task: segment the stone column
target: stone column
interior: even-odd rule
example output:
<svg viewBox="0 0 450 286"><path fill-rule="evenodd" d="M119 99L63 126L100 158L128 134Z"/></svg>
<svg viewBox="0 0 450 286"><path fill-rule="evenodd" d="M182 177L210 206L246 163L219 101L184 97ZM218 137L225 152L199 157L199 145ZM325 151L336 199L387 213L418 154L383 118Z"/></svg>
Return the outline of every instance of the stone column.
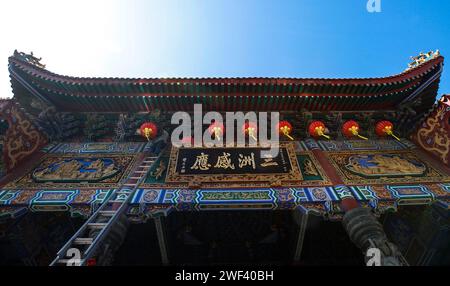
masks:
<svg viewBox="0 0 450 286"><path fill-rule="evenodd" d="M295 251L293 259L295 263L296 262L300 261L303 247L304 239L306 231L308 220L308 214L306 213L301 213L298 209L294 214L294 219L298 227L298 231L297 238L295 246Z"/></svg>
<svg viewBox="0 0 450 286"><path fill-rule="evenodd" d="M365 256L365 260L368 266L374 265L381 266L406 266L407 263L400 252L395 245L388 240L381 224L373 214L370 209L357 206L356 201L352 202L348 200L355 200L351 198L343 200L342 206L346 212L343 218L343 225L350 238L361 250Z"/></svg>
<svg viewBox="0 0 450 286"><path fill-rule="evenodd" d="M158 240L161 256L161 260L163 265L168 265L169 263L168 253L167 242L165 224L165 217L160 215L158 215L154 217L154 219Z"/></svg>

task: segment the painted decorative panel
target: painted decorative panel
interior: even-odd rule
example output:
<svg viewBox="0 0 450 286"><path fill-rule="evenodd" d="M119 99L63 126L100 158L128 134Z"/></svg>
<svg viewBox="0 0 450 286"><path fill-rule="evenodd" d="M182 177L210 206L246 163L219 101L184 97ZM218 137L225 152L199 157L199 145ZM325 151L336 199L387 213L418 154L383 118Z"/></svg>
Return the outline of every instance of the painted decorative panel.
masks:
<svg viewBox="0 0 450 286"><path fill-rule="evenodd" d="M413 140L426 151L438 158L446 165L450 165L450 114L450 96L447 95L442 97L440 101L438 101L436 108L420 126L413 136Z"/></svg>
<svg viewBox="0 0 450 286"><path fill-rule="evenodd" d="M131 155L103 155L99 154L57 155L46 155L37 166L28 172L22 177L6 185L5 188L30 189L42 189L95 188L115 188L129 173L135 160L135 156Z"/></svg>
<svg viewBox="0 0 450 286"><path fill-rule="evenodd" d="M0 107L0 112L3 118L7 120L9 127L6 133L3 144L3 163L6 167L7 172L17 166L47 143L47 139L34 127L32 123L15 104L13 100L11 100L6 103L4 101Z"/></svg>
<svg viewBox="0 0 450 286"><path fill-rule="evenodd" d="M409 151L356 151L350 152L327 152L326 154L330 161L337 171L343 182L347 185L372 184L382 184L423 183L427 182L434 183L450 182L450 176L444 172L437 169L428 162L419 158L416 153Z"/></svg>

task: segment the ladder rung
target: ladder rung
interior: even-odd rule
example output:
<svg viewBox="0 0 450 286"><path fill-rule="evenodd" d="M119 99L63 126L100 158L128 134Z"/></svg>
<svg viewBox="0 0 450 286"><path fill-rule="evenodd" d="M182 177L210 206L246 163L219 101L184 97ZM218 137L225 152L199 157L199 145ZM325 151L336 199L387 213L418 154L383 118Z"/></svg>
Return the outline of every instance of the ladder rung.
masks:
<svg viewBox="0 0 450 286"><path fill-rule="evenodd" d="M108 224L106 223L88 223L87 226L93 228L103 228Z"/></svg>
<svg viewBox="0 0 450 286"><path fill-rule="evenodd" d="M75 244L82 245L88 245L92 244L93 240L93 238L76 238L73 243Z"/></svg>
<svg viewBox="0 0 450 286"><path fill-rule="evenodd" d="M127 203L135 192L139 184L154 164L158 160L159 156L156 157L150 156L144 158L136 168L132 172L128 182L122 184L121 188L113 191L114 196L108 199L95 214L95 216L88 220L66 244L58 253L62 252L69 247L79 245L85 245L86 251L84 254L85 258L82 258L77 265L81 265L86 263L86 258L91 256L97 244L108 235L109 228L115 223L114 219L125 211ZM50 265L67 265L72 262L78 262L66 257L58 254L58 256L52 262ZM78 237L81 236L88 236L83 233L89 232L89 229L93 229L98 230L97 237ZM136 183L130 183L134 181Z"/></svg>
<svg viewBox="0 0 450 286"><path fill-rule="evenodd" d="M57 264L61 264L68 265L66 264L70 262L72 263L74 262L73 259L67 259L63 258L65 259L60 259L55 263ZM78 265L82 265L81 264L83 260L80 260Z"/></svg>
<svg viewBox="0 0 450 286"><path fill-rule="evenodd" d="M99 211L99 214L105 216L112 216L117 212L115 211Z"/></svg>
<svg viewBox="0 0 450 286"><path fill-rule="evenodd" d="M126 201L124 200L109 200L108 203L123 203Z"/></svg>

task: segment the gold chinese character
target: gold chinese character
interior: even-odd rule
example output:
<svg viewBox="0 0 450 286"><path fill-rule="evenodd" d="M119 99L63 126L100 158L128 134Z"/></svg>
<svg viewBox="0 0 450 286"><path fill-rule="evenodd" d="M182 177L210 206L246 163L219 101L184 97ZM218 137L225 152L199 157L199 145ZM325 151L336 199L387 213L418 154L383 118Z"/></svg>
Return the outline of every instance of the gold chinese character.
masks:
<svg viewBox="0 0 450 286"><path fill-rule="evenodd" d="M265 158L264 161L265 162L261 164L262 167L277 166L278 166L278 163L273 161L273 158Z"/></svg>
<svg viewBox="0 0 450 286"><path fill-rule="evenodd" d="M222 156L218 156L218 159L216 164L215 167L216 168L228 169L229 168L234 170L235 169L234 164L231 163L231 159L230 158L231 155L232 154L223 152L223 154Z"/></svg>
<svg viewBox="0 0 450 286"><path fill-rule="evenodd" d="M238 157L239 163L239 168L241 168L247 166L252 166L253 169L256 169L254 154L252 151L251 155L245 156L241 154L239 154L239 159Z"/></svg>
<svg viewBox="0 0 450 286"><path fill-rule="evenodd" d="M202 152L201 154L197 156L196 160L193 166L191 166L191 169L195 169L196 170L198 169L203 170L210 170L208 169L212 166L209 164L208 163L208 155Z"/></svg>

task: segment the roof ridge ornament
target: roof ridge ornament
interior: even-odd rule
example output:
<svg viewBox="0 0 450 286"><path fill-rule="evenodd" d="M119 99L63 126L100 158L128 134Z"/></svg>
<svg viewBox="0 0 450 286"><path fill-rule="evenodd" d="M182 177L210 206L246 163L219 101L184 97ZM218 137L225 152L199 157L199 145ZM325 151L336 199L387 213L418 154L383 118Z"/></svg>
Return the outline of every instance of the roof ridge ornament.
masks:
<svg viewBox="0 0 450 286"><path fill-rule="evenodd" d="M35 57L32 51L31 50L30 54L27 54L23 52L18 52L16 49L14 52L14 57L15 57L40 68L45 69L46 65L45 65L40 62L42 59L42 57L40 58Z"/></svg>
<svg viewBox="0 0 450 286"><path fill-rule="evenodd" d="M409 58L413 61L412 62L408 64L408 68L404 71L408 71L415 68L428 61L436 58L440 56L440 51L438 50L434 51L431 51L427 53L420 52L419 56L411 57Z"/></svg>

